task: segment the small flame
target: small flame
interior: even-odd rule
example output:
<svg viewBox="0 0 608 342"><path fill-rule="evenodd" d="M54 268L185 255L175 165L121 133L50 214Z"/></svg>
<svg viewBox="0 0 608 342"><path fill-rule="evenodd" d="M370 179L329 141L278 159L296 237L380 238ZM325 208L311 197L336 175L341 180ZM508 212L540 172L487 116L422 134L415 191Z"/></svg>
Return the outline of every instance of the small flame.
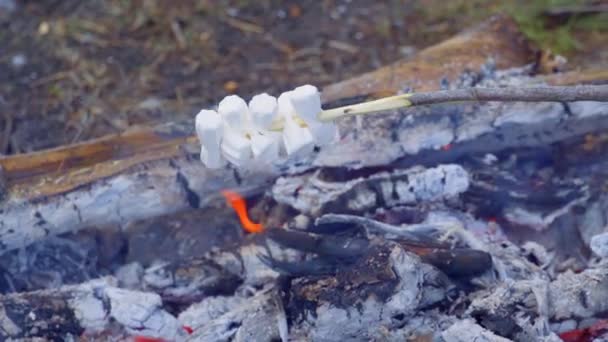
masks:
<svg viewBox="0 0 608 342"><path fill-rule="evenodd" d="M238 193L229 190L225 190L221 192L226 199L229 205L234 209L238 216L242 226L244 230L250 233L260 233L264 231L264 228L262 224L252 222L249 217L247 211L246 203L243 197L241 197Z"/></svg>

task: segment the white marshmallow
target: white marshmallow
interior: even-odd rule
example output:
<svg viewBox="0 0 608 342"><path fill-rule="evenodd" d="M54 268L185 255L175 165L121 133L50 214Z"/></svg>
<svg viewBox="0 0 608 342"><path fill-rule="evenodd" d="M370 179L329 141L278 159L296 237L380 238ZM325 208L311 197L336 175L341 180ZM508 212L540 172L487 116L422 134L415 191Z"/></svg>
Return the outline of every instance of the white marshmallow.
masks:
<svg viewBox="0 0 608 342"><path fill-rule="evenodd" d="M280 135L273 132L265 132L263 133L256 133L252 135L251 140L251 146L253 154L255 160L260 161L263 163L268 164L273 162L277 160L279 155L279 147L281 142Z"/></svg>
<svg viewBox="0 0 608 342"><path fill-rule="evenodd" d="M221 144L223 126L221 118L218 113L212 110L202 110L196 115L195 122L195 127L197 135L201 144L201 161L209 168L214 169L222 167L224 165L220 151L220 142Z"/></svg>
<svg viewBox="0 0 608 342"><path fill-rule="evenodd" d="M290 94L289 97L297 115L309 125L316 122L319 122L317 115L322 111L320 94L317 88L311 85L306 85L295 88Z"/></svg>
<svg viewBox="0 0 608 342"><path fill-rule="evenodd" d="M201 145L200 160L207 168L212 169L217 169L221 168L226 165L225 161L220 152L220 148L210 150L206 149L204 145Z"/></svg>
<svg viewBox="0 0 608 342"><path fill-rule="evenodd" d="M240 131L234 130L228 127L224 127L223 136L221 147L222 153L225 159L238 168L245 166L252 158L251 141L244 136Z"/></svg>
<svg viewBox="0 0 608 342"><path fill-rule="evenodd" d="M203 109L196 115L195 120L195 128L199 139L202 145L219 145L221 140L222 130L222 120L220 116L216 111Z"/></svg>
<svg viewBox="0 0 608 342"><path fill-rule="evenodd" d="M254 96L249 103L249 110L251 117L251 121L254 126L259 129L265 130L269 128L277 115L278 106L276 98L267 94L268 93L265 93Z"/></svg>
<svg viewBox="0 0 608 342"><path fill-rule="evenodd" d="M225 123L233 129L238 130L245 131L249 123L249 115L247 103L240 97L236 95L229 95L224 98L218 105L218 112L222 117Z"/></svg>
<svg viewBox="0 0 608 342"><path fill-rule="evenodd" d="M284 129L282 134L283 142L287 155L293 155L295 154L301 156L312 153L314 148L314 140L310 130L306 127L302 127L292 119L289 115L285 117Z"/></svg>
<svg viewBox="0 0 608 342"><path fill-rule="evenodd" d="M290 97L293 92L294 91L286 91L288 92L283 92L277 99L279 115L284 117L288 115L292 116L296 114L295 109L293 106L292 102Z"/></svg>

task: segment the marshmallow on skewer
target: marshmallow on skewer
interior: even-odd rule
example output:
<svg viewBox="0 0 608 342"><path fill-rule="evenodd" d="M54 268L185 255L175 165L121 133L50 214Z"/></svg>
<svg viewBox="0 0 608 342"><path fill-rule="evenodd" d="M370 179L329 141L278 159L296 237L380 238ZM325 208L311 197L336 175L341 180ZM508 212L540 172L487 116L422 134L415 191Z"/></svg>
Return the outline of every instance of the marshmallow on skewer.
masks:
<svg viewBox="0 0 608 342"><path fill-rule="evenodd" d="M251 116L251 122L254 127L250 134L252 151L255 160L267 164L277 160L279 156L279 152L281 141L281 135L276 132L271 132L269 130L277 116L278 112L278 106L276 98L265 93L253 97L249 103L249 112Z"/></svg>
<svg viewBox="0 0 608 342"><path fill-rule="evenodd" d="M255 128L262 130L268 130L277 116L278 110L278 106L277 99L273 96L268 95L267 93L263 93L255 96L250 100L249 105L249 112L251 116L251 121Z"/></svg>
<svg viewBox="0 0 608 342"><path fill-rule="evenodd" d="M318 114L322 111L320 94L317 88L311 85L306 85L295 88L290 95L291 102L296 113L308 126L315 140L316 145L321 146L325 146L335 141L337 136L337 126L332 122L325 123L320 121L318 118Z"/></svg>
<svg viewBox="0 0 608 342"><path fill-rule="evenodd" d="M221 145L221 150L225 159L238 168L245 166L250 161L252 157L251 142L242 132L231 129L225 125L223 132L223 137Z"/></svg>
<svg viewBox="0 0 608 342"><path fill-rule="evenodd" d="M321 105L320 94L317 88L311 85L305 85L295 88L290 94L291 103L297 115L308 124L315 122L319 122L317 116L322 110Z"/></svg>
<svg viewBox="0 0 608 342"><path fill-rule="evenodd" d="M237 167L243 167L252 159L251 142L246 135L251 133L251 129L250 116L247 104L242 98L236 95L228 95L218 104L218 112L221 116L224 122L223 127L223 137L221 145L221 150L224 158Z"/></svg>
<svg viewBox="0 0 608 342"><path fill-rule="evenodd" d="M273 132L267 132L261 133L255 132L251 137L251 147L253 154L255 160L260 162L264 164L269 164L277 160L279 156L280 141L280 136Z"/></svg>
<svg viewBox="0 0 608 342"><path fill-rule="evenodd" d="M301 127L299 123L295 120L296 113L290 97L293 92L285 92L278 97L279 114L283 116L284 120L284 126L282 134L284 147L287 155L291 155L295 154L302 155L312 153L314 146L314 140L310 130L306 127Z"/></svg>
<svg viewBox="0 0 608 342"><path fill-rule="evenodd" d="M239 131L246 131L249 125L249 113L247 103L240 97L236 95L228 95L218 105L218 112L222 117L226 125L230 127L231 129Z"/></svg>
<svg viewBox="0 0 608 342"><path fill-rule="evenodd" d="M201 144L201 160L205 166L211 169L221 168L225 164L221 155L220 148L222 137L223 126L221 118L218 113L212 110L202 110L196 115L195 122L195 127L197 135Z"/></svg>

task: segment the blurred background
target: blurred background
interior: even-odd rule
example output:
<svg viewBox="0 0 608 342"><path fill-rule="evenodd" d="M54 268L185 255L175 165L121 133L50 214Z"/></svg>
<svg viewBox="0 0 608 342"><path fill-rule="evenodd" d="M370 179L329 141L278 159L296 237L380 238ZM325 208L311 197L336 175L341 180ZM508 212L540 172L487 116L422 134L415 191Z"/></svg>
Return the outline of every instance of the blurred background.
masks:
<svg viewBox="0 0 608 342"><path fill-rule="evenodd" d="M190 118L201 108L215 104L226 94L236 93L248 99L253 93L267 92L275 94L301 84L310 83L321 87L411 56L421 49L439 42L497 13L509 14L517 21L525 35L544 50L567 58L569 68L606 66L608 58L608 1L550 0L403 0L399 1L337 0L272 1L266 0L198 0L160 1L42 0L34 1L0 0L0 155L23 153L85 140L106 134L120 132L133 125L157 123Z"/></svg>

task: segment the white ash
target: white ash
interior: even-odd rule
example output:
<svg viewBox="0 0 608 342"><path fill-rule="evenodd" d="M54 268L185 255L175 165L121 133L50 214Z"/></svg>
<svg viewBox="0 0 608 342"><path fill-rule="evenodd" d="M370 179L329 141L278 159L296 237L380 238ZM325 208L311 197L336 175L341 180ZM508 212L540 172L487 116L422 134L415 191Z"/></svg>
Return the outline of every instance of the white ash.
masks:
<svg viewBox="0 0 608 342"><path fill-rule="evenodd" d="M608 277L608 265L603 264L595 268L591 268L577 274L570 271L559 274L556 280L550 283L549 288L549 299L551 304L550 311L551 318L558 320L573 318L588 318L596 316L601 313L608 311Z"/></svg>
<svg viewBox="0 0 608 342"><path fill-rule="evenodd" d="M546 269L554 260L555 256L555 252L549 252L545 247L540 244L533 241L527 241L522 244L521 249L525 255L533 258L538 261L540 269Z"/></svg>
<svg viewBox="0 0 608 342"><path fill-rule="evenodd" d="M407 130L403 130L399 132L399 138L403 151L409 154L414 154L423 149L434 149L436 150L448 145L455 140L455 136L453 128L453 124L448 117L445 117L435 121L426 123L413 123L411 124L417 128L414 132Z"/></svg>
<svg viewBox="0 0 608 342"><path fill-rule="evenodd" d="M257 255L267 253L264 247L256 245L249 245L241 249L240 257L241 257L243 268L243 274L246 284L261 284L265 283L270 279L275 279L279 274L265 265ZM271 248L272 254L276 258L285 258L289 261L286 254L290 253L285 248ZM271 246L274 244L270 243L268 244Z"/></svg>
<svg viewBox="0 0 608 342"><path fill-rule="evenodd" d="M421 168L413 168L405 170L399 170L392 173L378 173L366 178L359 178L345 182L331 183L318 179L318 174L306 174L302 176L295 177L278 178L272 189L273 198L281 203L287 204L304 213L319 213L327 207L345 200L353 210L365 210L375 206L373 192L376 197L376 202L380 197L389 206L415 203L419 201L438 201L455 196L467 190L470 183L469 174L460 165L448 164L427 169Z"/></svg>
<svg viewBox="0 0 608 342"><path fill-rule="evenodd" d="M576 115L581 118L597 116L604 116L608 115L608 103L604 102L586 101L580 101L574 102L569 104L571 111Z"/></svg>
<svg viewBox="0 0 608 342"><path fill-rule="evenodd" d="M130 289L139 289L142 284L142 278L144 274L144 269L142 265L138 262L133 262L123 265L115 272L115 276L118 281L120 287Z"/></svg>
<svg viewBox="0 0 608 342"><path fill-rule="evenodd" d="M435 309L421 311L414 316L402 320L403 326L387 328L382 333L382 340L389 341L400 342L405 340L410 341L442 341L440 333L446 330L458 320L455 316L447 315Z"/></svg>
<svg viewBox="0 0 608 342"><path fill-rule="evenodd" d="M100 331L106 329L112 319L132 334L138 334L178 341L183 339L185 335L178 323L177 319L162 308L162 301L156 293L147 293L127 290L114 287L116 280L108 278L70 287L66 287L65 291L70 290L73 294L69 302L82 327L91 332Z"/></svg>
<svg viewBox="0 0 608 342"><path fill-rule="evenodd" d="M458 165L454 164L440 165L434 168L429 168L422 172L413 174L409 182L399 181L396 186L396 191L403 202L399 204L418 201L432 201L443 198L450 198L466 191L469 186L469 176L468 172Z"/></svg>
<svg viewBox="0 0 608 342"><path fill-rule="evenodd" d="M264 290L236 306L226 303L222 304L230 310L225 312L218 311L210 312L211 306L203 305L191 308L187 316L182 318L193 317L191 321L194 333L188 337L188 341L262 341L281 340L280 326L286 324L280 321L285 317L282 307L278 302L277 294L271 290ZM214 317L209 320L202 320L201 317Z"/></svg>
<svg viewBox="0 0 608 342"><path fill-rule="evenodd" d="M590 245L591 250L598 256L602 258L608 258L608 227L605 227L604 230L605 232L594 236L591 240Z"/></svg>
<svg viewBox="0 0 608 342"><path fill-rule="evenodd" d="M474 298L467 310L468 314L477 317L493 317L494 321L486 324L506 327L505 322L509 321L519 328L509 331L514 334L519 329L519 337L545 335L547 322L559 322L571 320L581 321L585 319L596 317L608 309L608 303L605 299L608 295L608 277L605 264L601 264L596 268L590 268L578 274L568 271L558 275L557 279L550 281L546 279L506 281L493 288L476 293Z"/></svg>
<svg viewBox="0 0 608 342"><path fill-rule="evenodd" d="M536 104L536 115L530 115L529 103L514 103L509 110L501 114L501 116L496 119L493 124L496 128L510 124L517 124L532 125L541 123L548 120L551 121L561 119L563 106L560 103L547 102Z"/></svg>
<svg viewBox="0 0 608 342"><path fill-rule="evenodd" d="M269 240L266 246L255 244L247 244L242 246L238 249L237 254L229 252L220 252L213 257L224 269L228 270L232 273L241 276L245 285L262 285L277 278L279 274L275 271L267 267L260 259L257 255L265 254L269 251L272 256L278 259L296 262L300 253L293 250L283 248Z"/></svg>
<svg viewBox="0 0 608 342"><path fill-rule="evenodd" d="M159 294L138 292L117 288L107 288L105 294L109 300L111 307L111 316L118 322L124 325L130 333L174 340L184 335L178 333L182 330L176 318L162 309L162 302Z"/></svg>
<svg viewBox="0 0 608 342"><path fill-rule="evenodd" d="M593 237L604 232L608 231L606 227L608 227L608 196L603 195L596 201L587 205L580 223L577 227L584 242L589 246Z"/></svg>
<svg viewBox="0 0 608 342"><path fill-rule="evenodd" d="M226 313L247 304L247 302L250 298L238 296L218 296L214 297L208 297L199 302L192 305L185 310L181 312L178 318L181 324L192 327L202 326L207 322L211 321L220 317Z"/></svg>
<svg viewBox="0 0 608 342"><path fill-rule="evenodd" d="M490 331L480 326L470 319L464 319L456 322L443 332L441 334L442 339L446 342L466 342L470 341L485 342L508 342L512 340L497 335Z"/></svg>

